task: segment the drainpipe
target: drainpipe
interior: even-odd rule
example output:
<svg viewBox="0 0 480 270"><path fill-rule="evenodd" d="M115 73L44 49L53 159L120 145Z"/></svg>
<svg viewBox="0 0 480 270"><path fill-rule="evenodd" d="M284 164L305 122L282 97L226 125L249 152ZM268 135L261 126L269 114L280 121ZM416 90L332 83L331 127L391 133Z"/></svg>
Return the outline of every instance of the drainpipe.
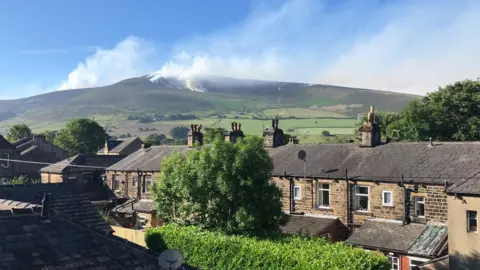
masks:
<svg viewBox="0 0 480 270"><path fill-rule="evenodd" d="M293 199L293 191L292 180L287 178L287 173L288 172L284 171L284 178L289 181L289 211L290 213L294 212Z"/></svg>
<svg viewBox="0 0 480 270"><path fill-rule="evenodd" d="M139 169L137 169L137 199L140 199L141 197L141 173Z"/></svg>
<svg viewBox="0 0 480 270"><path fill-rule="evenodd" d="M404 194L404 209L403 220L403 225L407 225L409 222L409 208L410 206L408 198L408 192L405 186L404 181L404 176L402 173L401 178L401 187L403 188Z"/></svg>
<svg viewBox="0 0 480 270"><path fill-rule="evenodd" d="M350 198L350 185L348 179L348 169L345 169L346 190L346 212L347 216L346 214L347 221L346 219L347 224L347 228L349 233L351 232L351 223L352 223L351 219L351 215Z"/></svg>

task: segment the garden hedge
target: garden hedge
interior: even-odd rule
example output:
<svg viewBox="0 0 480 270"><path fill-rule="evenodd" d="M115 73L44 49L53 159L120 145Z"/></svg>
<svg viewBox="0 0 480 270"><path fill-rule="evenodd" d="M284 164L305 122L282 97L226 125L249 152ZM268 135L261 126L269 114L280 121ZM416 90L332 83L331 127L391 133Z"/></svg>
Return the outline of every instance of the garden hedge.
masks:
<svg viewBox="0 0 480 270"><path fill-rule="evenodd" d="M281 269L286 270L293 269L306 270L313 269L317 270L324 269L349 269L353 270L370 269L389 269L389 264L387 258L378 252L367 252L359 248L353 247L343 243L330 243L322 238L287 237L273 240L263 240L242 236L228 236L218 232L205 231L197 227L191 226L183 226L172 224L168 224L163 226L146 230L146 241L148 248L160 252L167 248L180 250L184 253L186 264L203 270L212 269L253 269Z"/></svg>

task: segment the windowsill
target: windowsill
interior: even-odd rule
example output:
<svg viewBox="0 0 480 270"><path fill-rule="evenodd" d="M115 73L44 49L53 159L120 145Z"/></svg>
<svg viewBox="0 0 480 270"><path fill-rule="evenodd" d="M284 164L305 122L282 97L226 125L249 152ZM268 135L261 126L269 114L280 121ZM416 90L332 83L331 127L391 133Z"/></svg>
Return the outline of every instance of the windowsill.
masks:
<svg viewBox="0 0 480 270"><path fill-rule="evenodd" d="M394 207L393 204L383 204L382 207Z"/></svg>
<svg viewBox="0 0 480 270"><path fill-rule="evenodd" d="M422 217L415 216L411 217L412 221L419 223L426 223L426 221L425 217Z"/></svg>
<svg viewBox="0 0 480 270"><path fill-rule="evenodd" d="M468 234L476 234L479 232L477 231L467 231Z"/></svg>
<svg viewBox="0 0 480 270"><path fill-rule="evenodd" d="M373 214L369 211L360 211L356 210L358 211L353 211L353 214L356 215L368 216L372 216Z"/></svg>
<svg viewBox="0 0 480 270"><path fill-rule="evenodd" d="M294 198L295 201L303 200L301 198Z"/></svg>
<svg viewBox="0 0 480 270"><path fill-rule="evenodd" d="M333 209L330 207L317 207L315 208L314 209L314 210L326 212L333 212Z"/></svg>

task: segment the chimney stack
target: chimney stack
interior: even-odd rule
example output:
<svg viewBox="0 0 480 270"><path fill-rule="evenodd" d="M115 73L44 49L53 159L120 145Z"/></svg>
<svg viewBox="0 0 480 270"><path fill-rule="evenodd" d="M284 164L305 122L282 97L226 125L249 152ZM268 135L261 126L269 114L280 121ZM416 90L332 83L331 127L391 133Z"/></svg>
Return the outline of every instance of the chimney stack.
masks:
<svg viewBox="0 0 480 270"><path fill-rule="evenodd" d="M374 106L371 106L370 109L369 113L367 115L367 121L360 127L358 131L360 134L360 139L359 146L364 147L374 147L381 144L381 133L379 125L375 122L375 113Z"/></svg>
<svg viewBox="0 0 480 270"><path fill-rule="evenodd" d="M43 196L42 202L41 217L40 215L41 222L45 223L49 223L50 221L48 214L49 216L49 207L50 201L49 199L50 193L44 193L44 198Z"/></svg>
<svg viewBox="0 0 480 270"><path fill-rule="evenodd" d="M189 131L188 136L188 145L189 147L193 147L197 142L201 145L203 145L203 133L201 132L202 126L202 125L191 124L191 131Z"/></svg>
<svg viewBox="0 0 480 270"><path fill-rule="evenodd" d="M269 148L276 147L280 146L284 144L284 137L283 130L279 128L279 120L278 118L274 118L273 120L272 118L272 127L265 130L263 134L264 140L264 147Z"/></svg>
<svg viewBox="0 0 480 270"><path fill-rule="evenodd" d="M238 139L239 138L244 138L244 134L242 130L241 129L241 124L234 122L232 122L231 125L232 129L231 131L226 133L225 136L225 141L235 143Z"/></svg>

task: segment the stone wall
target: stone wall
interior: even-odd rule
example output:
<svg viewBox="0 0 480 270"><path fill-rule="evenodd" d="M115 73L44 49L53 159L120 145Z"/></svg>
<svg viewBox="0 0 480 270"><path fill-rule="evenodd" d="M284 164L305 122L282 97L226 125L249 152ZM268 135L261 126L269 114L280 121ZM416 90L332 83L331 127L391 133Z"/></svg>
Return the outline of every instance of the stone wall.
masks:
<svg viewBox="0 0 480 270"><path fill-rule="evenodd" d="M387 219L402 220L404 215L404 188L400 187L397 183L378 183L363 181L359 181L355 182L349 181L350 188L348 189L351 197L352 221L355 224L361 224L368 218L382 218ZM295 212L302 212L312 214L331 215L339 217L343 223L347 223L347 208L348 204L347 191L347 182L344 180L335 181L331 180L307 180L295 179L293 185L301 187L301 198L294 201L294 208ZM411 207L410 212L412 219L418 222L425 222L429 221L446 222L447 218L447 197L443 186L436 185L419 186L421 185L406 185ZM354 198L352 192L354 184L369 187L369 211L353 211ZM330 185L330 208L319 208L316 204L317 183L326 183ZM281 189L282 195L282 205L284 211L290 211L290 180L281 179L273 176L272 181ZM417 196L425 196L425 217L421 219L413 217L414 211L414 198ZM391 191L393 196L392 199L393 205L383 205L383 191Z"/></svg>
<svg viewBox="0 0 480 270"><path fill-rule="evenodd" d="M137 173L129 172L117 172L107 171L105 175L106 177L106 183L111 190L113 186L113 175L119 175L124 182L124 184L119 183L119 191L115 193L119 197L138 198L138 185L141 185L142 182L140 181ZM146 199L151 198L151 193L147 192L143 193L143 189L144 188L140 187L141 191L141 198ZM141 175L144 176L150 175L154 181L158 178L158 173L145 173Z"/></svg>

